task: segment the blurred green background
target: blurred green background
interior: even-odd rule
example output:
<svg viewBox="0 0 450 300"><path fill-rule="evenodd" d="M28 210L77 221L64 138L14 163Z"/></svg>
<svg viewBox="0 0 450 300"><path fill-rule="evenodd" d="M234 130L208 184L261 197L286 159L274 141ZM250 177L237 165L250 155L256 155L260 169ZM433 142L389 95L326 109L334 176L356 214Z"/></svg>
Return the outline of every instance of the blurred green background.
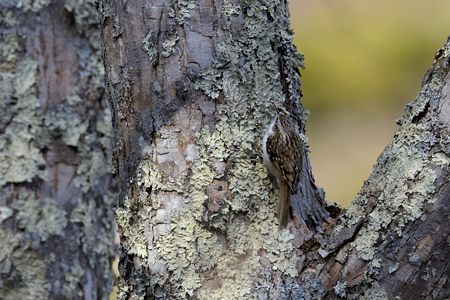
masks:
<svg viewBox="0 0 450 300"><path fill-rule="evenodd" d="M298 48L305 56L306 69L302 71L302 80L305 106L311 111L307 129L314 175L318 184L325 189L328 201L335 201L347 207L369 174L378 156L390 140L396 128L395 119L401 116L404 105L414 99L419 91L423 76L433 61L435 52L443 45L450 32L450 0L395 0L362 1L350 0L305 1L292 0L290 4L291 21L295 32L295 42Z"/></svg>

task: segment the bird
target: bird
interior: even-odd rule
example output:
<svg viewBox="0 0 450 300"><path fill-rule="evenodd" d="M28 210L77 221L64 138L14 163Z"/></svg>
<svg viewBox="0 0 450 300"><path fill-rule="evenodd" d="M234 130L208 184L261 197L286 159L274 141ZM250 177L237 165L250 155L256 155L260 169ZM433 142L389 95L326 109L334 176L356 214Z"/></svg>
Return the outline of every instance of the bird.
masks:
<svg viewBox="0 0 450 300"><path fill-rule="evenodd" d="M299 182L302 170L303 158L302 154L303 142L299 132L298 126L289 112L284 107L275 105L276 115L269 124L265 131L262 143L263 153L263 162L269 173L276 178L279 187L277 216L280 227L286 227L290 213L290 202L291 196L297 194Z"/></svg>

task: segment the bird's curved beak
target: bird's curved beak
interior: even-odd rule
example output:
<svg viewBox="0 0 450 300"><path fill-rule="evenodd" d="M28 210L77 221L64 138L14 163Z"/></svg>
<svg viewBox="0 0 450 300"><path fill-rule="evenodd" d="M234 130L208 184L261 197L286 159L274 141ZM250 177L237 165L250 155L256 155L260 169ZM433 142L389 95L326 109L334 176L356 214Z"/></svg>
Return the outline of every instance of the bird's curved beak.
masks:
<svg viewBox="0 0 450 300"><path fill-rule="evenodd" d="M284 106L282 106L278 108L278 111L283 113L287 116L290 116L290 114Z"/></svg>
<svg viewBox="0 0 450 300"><path fill-rule="evenodd" d="M271 102L271 103L274 107L277 114L277 116L280 112L280 110L277 104L274 103L276 102Z"/></svg>
<svg viewBox="0 0 450 300"><path fill-rule="evenodd" d="M278 105L273 102L271 102L275 109L278 116L281 113L285 114L286 116L290 116L290 114L286 109L285 107Z"/></svg>

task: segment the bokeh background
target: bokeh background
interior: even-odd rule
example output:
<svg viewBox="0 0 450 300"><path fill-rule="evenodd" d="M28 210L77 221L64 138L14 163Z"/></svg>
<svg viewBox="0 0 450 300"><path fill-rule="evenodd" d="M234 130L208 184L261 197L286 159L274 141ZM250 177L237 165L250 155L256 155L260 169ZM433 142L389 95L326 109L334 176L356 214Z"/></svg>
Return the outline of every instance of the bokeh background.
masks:
<svg viewBox="0 0 450 300"><path fill-rule="evenodd" d="M302 71L304 104L310 111L307 133L310 145L312 165L316 181L326 192L328 201L334 201L344 206L348 206L369 174L378 156L390 140L396 128L395 120L401 116L404 106L416 97L424 75L434 59L434 54L443 44L450 32L450 0L376 0L367 1L345 0L291 0L290 5L291 20L295 33L295 42L298 48L305 56L306 69Z"/></svg>

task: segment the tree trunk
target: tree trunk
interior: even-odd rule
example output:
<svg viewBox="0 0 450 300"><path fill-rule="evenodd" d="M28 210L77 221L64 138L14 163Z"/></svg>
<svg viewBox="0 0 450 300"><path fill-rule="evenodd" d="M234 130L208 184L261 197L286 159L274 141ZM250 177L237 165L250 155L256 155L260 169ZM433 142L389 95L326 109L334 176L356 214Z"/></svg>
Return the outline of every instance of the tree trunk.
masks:
<svg viewBox="0 0 450 300"><path fill-rule="evenodd" d="M317 229L328 218L322 191L315 186L308 158L305 138L304 163L300 188L302 202L291 203L294 220L287 229L280 229L276 220L276 192L262 163L260 142L265 128L274 115L273 104L284 105L297 121L302 133L307 114L300 104L300 84L296 68L303 62L293 46L286 1L194 1L190 0L168 1L157 0L141 1L103 0L101 6L106 80L111 101L115 139L115 162L118 170L120 196L116 214L121 236L120 299L309 299L371 296L375 298L400 297L408 300L411 294L439 298L445 296L448 270L448 210L448 136L449 102L443 87L449 84L448 75L449 48L442 52L418 99L409 106L396 136L380 158L373 172L350 209L322 234L307 229Z"/></svg>
<svg viewBox="0 0 450 300"><path fill-rule="evenodd" d="M300 95L297 67L303 62L292 46L292 34L288 25L287 3L283 2L251 3L233 3L229 1L133 1L103 1L100 9L103 14L103 34L107 80L111 101L116 140L116 159L118 167L120 198L116 214L121 234L122 255L120 264L122 297L188 298L233 299L255 294L254 287L260 286L260 294L266 294L265 286L277 280L277 286L270 289L273 295L295 294L298 289L295 277L301 255L292 242L294 236L287 230L280 230L275 219L276 195L261 159L260 142L265 127L273 116L273 103L285 105L303 128L305 115L299 103ZM314 184L307 158L300 186L308 207L293 206L294 213L312 227L318 226L329 214L322 208L323 194Z"/></svg>
<svg viewBox="0 0 450 300"><path fill-rule="evenodd" d="M321 247L317 252L322 257L309 255L312 261L301 274L315 273L321 282L319 294L326 295L330 298L345 297L358 300L362 297L398 299L448 299L450 295L450 288L448 277L450 273L449 254L450 229L449 224L450 186L449 182L450 146L450 37L444 46L436 54L434 63L424 78L423 85L417 98L406 106L404 114L397 122L399 127L391 142L380 156L371 174L345 214L339 217L337 224L329 236L320 238ZM310 282L312 278L303 277L303 286Z"/></svg>
<svg viewBox="0 0 450 300"><path fill-rule="evenodd" d="M99 49L98 19L94 1L28 1L7 1L0 1L0 227L0 299L108 299L111 288L111 265L114 235L112 203L114 198L109 164L111 153L110 139L111 135L109 111L104 102L103 65Z"/></svg>

